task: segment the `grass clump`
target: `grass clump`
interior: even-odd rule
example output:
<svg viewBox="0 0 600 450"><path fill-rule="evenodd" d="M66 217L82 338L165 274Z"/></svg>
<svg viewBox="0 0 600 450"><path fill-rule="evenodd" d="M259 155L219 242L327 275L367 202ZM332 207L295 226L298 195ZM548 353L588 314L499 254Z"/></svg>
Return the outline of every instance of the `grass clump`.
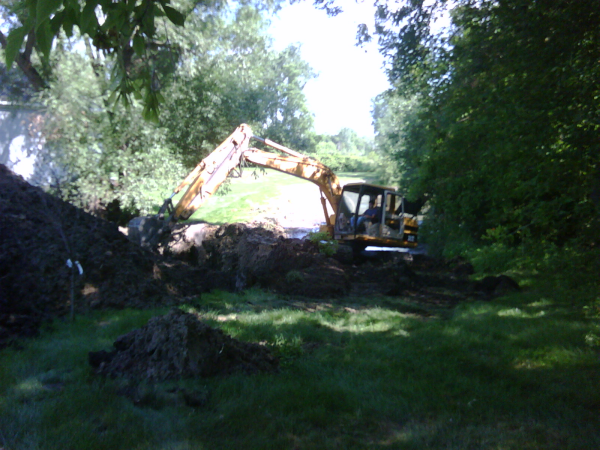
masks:
<svg viewBox="0 0 600 450"><path fill-rule="evenodd" d="M304 276L300 271L292 270L290 270L285 276L286 282L290 284L299 283L303 282L305 277Z"/></svg>
<svg viewBox="0 0 600 450"><path fill-rule="evenodd" d="M327 256L333 256L337 252L339 245L338 241L332 239L328 232L310 232L308 235L308 239L319 247L319 252Z"/></svg>

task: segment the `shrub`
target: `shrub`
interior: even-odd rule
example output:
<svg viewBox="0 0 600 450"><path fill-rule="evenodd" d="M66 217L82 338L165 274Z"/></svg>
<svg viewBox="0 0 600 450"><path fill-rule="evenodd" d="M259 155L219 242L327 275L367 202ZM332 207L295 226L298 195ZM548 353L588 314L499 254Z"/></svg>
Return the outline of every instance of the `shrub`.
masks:
<svg viewBox="0 0 600 450"><path fill-rule="evenodd" d="M333 256L337 252L339 244L337 241L333 240L329 234L325 232L311 232L308 236L309 240L318 246L320 253L321 253L327 256Z"/></svg>
<svg viewBox="0 0 600 450"><path fill-rule="evenodd" d="M296 270L291 270L286 274L285 278L287 283L292 284L304 281L304 275L300 272Z"/></svg>

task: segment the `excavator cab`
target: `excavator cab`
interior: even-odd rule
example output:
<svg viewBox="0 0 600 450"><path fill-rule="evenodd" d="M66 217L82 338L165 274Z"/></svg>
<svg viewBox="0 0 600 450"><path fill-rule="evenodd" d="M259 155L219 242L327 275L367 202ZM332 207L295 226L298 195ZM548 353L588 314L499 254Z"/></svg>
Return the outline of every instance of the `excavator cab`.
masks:
<svg viewBox="0 0 600 450"><path fill-rule="evenodd" d="M417 239L418 225L416 217L417 211L409 207L409 203L393 188L361 183L352 183L344 186L339 204L334 227L334 238L339 241L349 243L357 250L361 250L368 246L413 248L417 246ZM363 217L365 212L369 213L369 217Z"/></svg>

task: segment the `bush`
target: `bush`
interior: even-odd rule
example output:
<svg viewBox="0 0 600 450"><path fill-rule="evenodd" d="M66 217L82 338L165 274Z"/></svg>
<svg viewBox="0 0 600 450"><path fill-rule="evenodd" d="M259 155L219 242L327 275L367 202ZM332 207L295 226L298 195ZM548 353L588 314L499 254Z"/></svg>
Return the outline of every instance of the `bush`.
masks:
<svg viewBox="0 0 600 450"><path fill-rule="evenodd" d="M142 119L142 105L134 100L128 109L119 105L109 106L109 92L93 71L91 65L80 55L66 54L57 59L52 84L38 96L38 101L46 108L40 124L40 130L45 148L37 155L40 167L38 184L48 188L52 193L85 209L95 211L115 200L125 207L149 214L157 203L162 203L155 195L167 195L183 178L185 170L166 137L167 130Z"/></svg>
<svg viewBox="0 0 600 450"><path fill-rule="evenodd" d="M458 256L463 256L471 250L477 248L477 244L471 237L468 231L454 222L448 220L442 215L428 214L419 229L419 240L428 245L428 253L432 256L450 258Z"/></svg>
<svg viewBox="0 0 600 450"><path fill-rule="evenodd" d="M333 240L329 234L325 232L312 232L308 234L308 239L319 247L319 252L327 256L332 256L338 251L339 243L335 240Z"/></svg>
<svg viewBox="0 0 600 450"><path fill-rule="evenodd" d="M378 160L369 155L364 156L325 152L318 152L316 155L319 161L331 169L335 172L371 172L376 170L378 166Z"/></svg>

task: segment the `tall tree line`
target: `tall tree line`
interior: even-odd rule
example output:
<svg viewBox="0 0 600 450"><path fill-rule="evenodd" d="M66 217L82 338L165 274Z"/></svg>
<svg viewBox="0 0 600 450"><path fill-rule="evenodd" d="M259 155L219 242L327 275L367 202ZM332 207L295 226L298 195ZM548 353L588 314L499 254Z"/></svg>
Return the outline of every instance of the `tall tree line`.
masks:
<svg viewBox="0 0 600 450"><path fill-rule="evenodd" d="M147 210L159 201L155 196L158 191L165 194L180 181L185 173L211 151L241 123L248 122L258 135L265 135L286 145L300 149L312 145L313 119L307 108L302 88L314 74L295 46L276 52L267 33L269 8L242 1L229 8L225 2L181 2L176 7L187 12L185 28L155 11L155 25L152 36L127 40L114 52L98 49L97 34L82 33L82 28L72 28L70 37L63 28L57 29L51 53L35 47L35 32L31 41L26 37L17 50L5 46L5 51L29 60L30 66L42 79L41 85L29 83L37 93L27 92L45 111L38 130L46 150L40 161L39 183L49 183L54 190L72 201L87 207L117 199L123 204ZM10 0L0 5L5 22L14 28L8 36L30 24L28 3ZM17 70L10 71L5 66L1 75L14 86L22 86L23 78ZM130 50L125 68L121 57ZM105 25L97 24L100 35L105 32ZM98 9L105 3L91 1ZM168 12L170 3L161 2ZM162 114L157 115L159 103Z"/></svg>
<svg viewBox="0 0 600 450"><path fill-rule="evenodd" d="M599 241L600 185L600 16L597 0L549 0L541 2L526 0L461 0L454 2L438 0L432 2L412 1L395 10L389 8L387 2L379 2L377 30L382 51L387 55L389 77L395 88L375 100L374 111L378 145L396 160L403 184L415 196L428 196L441 228L458 230L476 239L487 237L512 242L533 239L561 243L571 240L597 245ZM451 24L447 29L433 32L435 19L449 13Z"/></svg>

